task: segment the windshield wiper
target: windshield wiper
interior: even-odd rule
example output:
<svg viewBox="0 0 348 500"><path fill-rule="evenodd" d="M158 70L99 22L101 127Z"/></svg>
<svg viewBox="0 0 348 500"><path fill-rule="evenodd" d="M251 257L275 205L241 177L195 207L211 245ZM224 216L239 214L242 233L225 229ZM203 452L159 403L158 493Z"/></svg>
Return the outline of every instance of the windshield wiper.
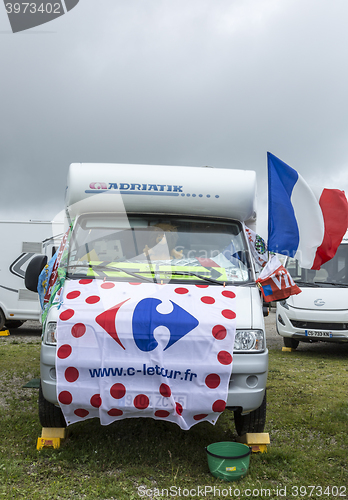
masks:
<svg viewBox="0 0 348 500"><path fill-rule="evenodd" d="M200 279L216 284L224 286L223 285L225 284L223 282L201 275L200 274L189 271L172 271L171 274L174 275L193 276L194 276Z"/></svg>
<svg viewBox="0 0 348 500"><path fill-rule="evenodd" d="M348 287L348 284L344 283L334 282L323 282L320 284L325 285L330 285L340 287Z"/></svg>
<svg viewBox="0 0 348 500"><path fill-rule="evenodd" d="M348 284L341 283L337 282L309 282L298 280L300 281L295 281L295 285L296 283L298 286L317 287L324 287L328 285L331 286L344 287L348 287Z"/></svg>
<svg viewBox="0 0 348 500"><path fill-rule="evenodd" d="M100 265L82 264L78 264L76 265L70 265L66 268L84 268L88 267L92 270L97 269L103 271L112 271L123 272L129 275L139 279L145 281L153 283L153 279L147 278L136 273L130 271L126 269L117 267L111 267Z"/></svg>
<svg viewBox="0 0 348 500"><path fill-rule="evenodd" d="M296 280L294 281L296 285L301 286L315 287L319 287L321 285L315 282L309 282L300 280Z"/></svg>

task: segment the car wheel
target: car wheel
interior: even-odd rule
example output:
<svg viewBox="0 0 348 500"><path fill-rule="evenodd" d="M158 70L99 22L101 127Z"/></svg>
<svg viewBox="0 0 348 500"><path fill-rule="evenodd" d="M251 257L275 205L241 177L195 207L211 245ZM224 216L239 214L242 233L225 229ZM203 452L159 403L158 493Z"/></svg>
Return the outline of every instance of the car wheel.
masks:
<svg viewBox="0 0 348 500"><path fill-rule="evenodd" d="M51 428L54 427L58 428L66 427L66 423L62 412L60 408L49 402L44 398L40 381L39 394L39 419L42 426Z"/></svg>
<svg viewBox="0 0 348 500"><path fill-rule="evenodd" d="M283 340L284 346L290 348L295 349L298 347L299 343L299 341L291 337L283 337Z"/></svg>
<svg viewBox="0 0 348 500"><path fill-rule="evenodd" d="M4 328L6 320L5 316L1 308L0 310L0 330L2 330Z"/></svg>
<svg viewBox="0 0 348 500"><path fill-rule="evenodd" d="M266 420L266 408L267 404L266 399L266 390L261 406L255 410L243 416L240 412L234 411L234 418L236 431L239 436L241 436L247 433L261 433L264 431Z"/></svg>

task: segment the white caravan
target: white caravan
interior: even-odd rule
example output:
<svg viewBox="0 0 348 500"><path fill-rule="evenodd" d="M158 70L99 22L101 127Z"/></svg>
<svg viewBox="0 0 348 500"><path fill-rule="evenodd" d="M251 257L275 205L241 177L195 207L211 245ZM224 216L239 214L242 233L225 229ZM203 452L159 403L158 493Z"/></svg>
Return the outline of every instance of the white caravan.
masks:
<svg viewBox="0 0 348 500"><path fill-rule="evenodd" d="M66 276L64 287L79 279L82 283L99 278L106 280L109 289L123 282L126 286L148 281L185 286L185 290L196 287L227 290L233 286L237 288L237 327L234 346L232 376L229 383L226 408L233 411L237 433L263 432L266 415L266 385L268 369L268 356L263 315L267 313L255 282L255 272L244 224L255 231L256 217L256 174L252 171L226 169L170 166L107 164L71 164L68 175L66 194L66 213L72 230L66 258L59 264L65 268ZM56 370L57 349L56 328L59 314L57 301L50 306L43 328L43 339L41 349L41 384L39 400L39 414L43 427L60 427L66 425L58 402ZM166 238L170 256L155 255L155 248L159 249L158 227ZM139 263L139 255L148 252L154 266ZM228 246L235 258L229 259L221 255ZM28 280L37 278L28 267Z"/></svg>
<svg viewBox="0 0 348 500"><path fill-rule="evenodd" d="M282 336L285 347L297 348L300 342L316 342L321 341L325 342L344 343L348 342L348 232L343 239L333 259L323 264L320 270L303 269L299 265L298 261L288 257L284 264L297 285L301 288L301 293L290 297L277 303L276 318L277 333Z"/></svg>
<svg viewBox="0 0 348 500"><path fill-rule="evenodd" d="M50 258L59 245L62 233L63 225L55 222L37 221L0 221L0 227L2 243L0 253L0 330L4 328L16 328L20 326L27 320L39 320L41 313L40 305L37 294L25 288L24 279L27 266L30 261L35 255L43 253Z"/></svg>

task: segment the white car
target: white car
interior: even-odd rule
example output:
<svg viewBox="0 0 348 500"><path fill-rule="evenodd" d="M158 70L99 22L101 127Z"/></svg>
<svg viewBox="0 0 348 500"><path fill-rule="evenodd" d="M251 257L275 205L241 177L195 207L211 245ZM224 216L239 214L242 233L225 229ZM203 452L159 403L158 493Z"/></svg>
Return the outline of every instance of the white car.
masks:
<svg viewBox="0 0 348 500"><path fill-rule="evenodd" d="M297 285L301 288L302 293L290 297L277 303L276 318L276 326L278 334L283 336L285 347L296 348L300 342L316 342L320 341L342 343L348 342L348 238L346 234L333 259L322 266L318 271L300 268L297 260L288 257L284 264Z"/></svg>

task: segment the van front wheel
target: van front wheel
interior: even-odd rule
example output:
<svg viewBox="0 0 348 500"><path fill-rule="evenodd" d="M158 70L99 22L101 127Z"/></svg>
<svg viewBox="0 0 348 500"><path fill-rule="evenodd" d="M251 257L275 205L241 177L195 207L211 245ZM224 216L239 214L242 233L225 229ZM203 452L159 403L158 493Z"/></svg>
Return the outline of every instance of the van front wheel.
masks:
<svg viewBox="0 0 348 500"><path fill-rule="evenodd" d="M60 408L51 403L44 398L40 381L39 394L39 419L42 427L46 427L53 428L51 427L60 428L66 427L66 423L62 412Z"/></svg>
<svg viewBox="0 0 348 500"><path fill-rule="evenodd" d="M6 320L5 316L1 308L0 310L0 330L2 330L4 328Z"/></svg>
<svg viewBox="0 0 348 500"><path fill-rule="evenodd" d="M255 410L249 413L244 415L240 412L236 411L234 413L234 418L236 431L239 436L241 436L247 433L262 433L264 430L266 419L266 405L267 407L266 398L266 390L264 396L261 406Z"/></svg>
<svg viewBox="0 0 348 500"><path fill-rule="evenodd" d="M299 340L297 340L291 337L283 337L283 340L284 346L290 348L295 349L297 348L299 344Z"/></svg>

